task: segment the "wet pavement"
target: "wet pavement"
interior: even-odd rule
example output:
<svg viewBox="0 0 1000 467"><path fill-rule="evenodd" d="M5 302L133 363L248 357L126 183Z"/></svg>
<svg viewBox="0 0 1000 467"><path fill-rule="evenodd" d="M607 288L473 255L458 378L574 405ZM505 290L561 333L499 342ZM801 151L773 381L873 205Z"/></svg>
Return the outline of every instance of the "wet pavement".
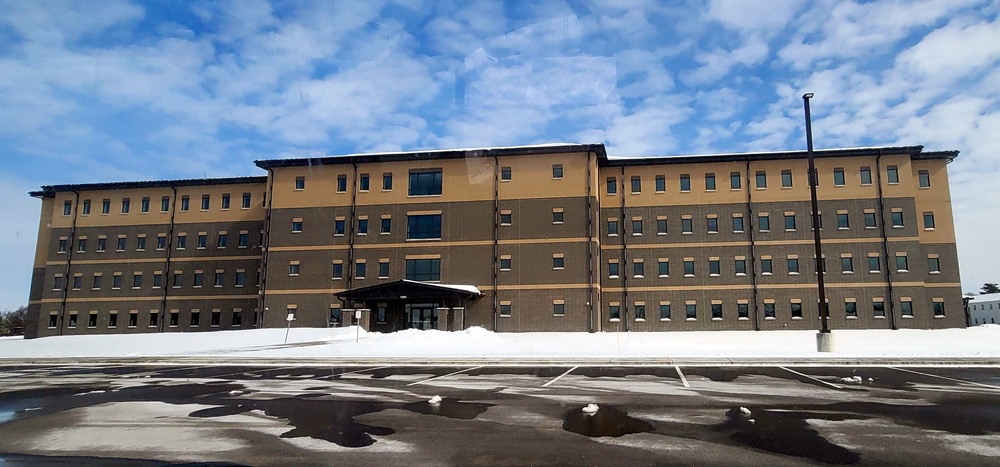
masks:
<svg viewBox="0 0 1000 467"><path fill-rule="evenodd" d="M373 465L831 465L1000 465L1000 367L713 367L681 366L610 367L260 366L20 366L0 367L0 465Z"/></svg>

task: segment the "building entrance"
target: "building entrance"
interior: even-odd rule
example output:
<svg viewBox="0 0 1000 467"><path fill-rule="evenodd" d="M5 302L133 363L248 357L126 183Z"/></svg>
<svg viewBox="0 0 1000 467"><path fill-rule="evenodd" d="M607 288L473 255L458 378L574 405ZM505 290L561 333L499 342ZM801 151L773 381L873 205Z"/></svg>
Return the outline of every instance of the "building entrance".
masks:
<svg viewBox="0 0 1000 467"><path fill-rule="evenodd" d="M408 328L424 330L431 329L437 329L438 316L437 305L429 303L419 304L408 304L405 305Z"/></svg>

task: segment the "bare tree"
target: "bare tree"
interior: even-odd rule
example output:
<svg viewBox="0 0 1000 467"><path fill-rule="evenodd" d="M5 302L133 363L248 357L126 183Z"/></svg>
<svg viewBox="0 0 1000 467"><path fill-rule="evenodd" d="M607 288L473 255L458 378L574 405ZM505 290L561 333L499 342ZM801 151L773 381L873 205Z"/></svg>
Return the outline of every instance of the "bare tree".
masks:
<svg viewBox="0 0 1000 467"><path fill-rule="evenodd" d="M6 335L23 333L26 324L27 316L27 306L22 306L14 310L6 310L0 313L0 334Z"/></svg>
<svg viewBox="0 0 1000 467"><path fill-rule="evenodd" d="M996 283L985 283L981 289L981 294L985 294L1000 293L1000 286Z"/></svg>

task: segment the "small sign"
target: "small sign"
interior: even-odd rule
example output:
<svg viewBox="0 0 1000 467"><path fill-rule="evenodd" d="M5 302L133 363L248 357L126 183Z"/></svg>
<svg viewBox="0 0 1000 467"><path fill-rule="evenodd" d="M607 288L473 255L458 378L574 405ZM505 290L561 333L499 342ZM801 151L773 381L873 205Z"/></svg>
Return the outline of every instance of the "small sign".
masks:
<svg viewBox="0 0 1000 467"><path fill-rule="evenodd" d="M361 310L356 310L355 313L355 319L361 319L362 314Z"/></svg>
<svg viewBox="0 0 1000 467"><path fill-rule="evenodd" d="M285 320L290 322L295 320L296 319L294 314L288 314Z"/></svg>

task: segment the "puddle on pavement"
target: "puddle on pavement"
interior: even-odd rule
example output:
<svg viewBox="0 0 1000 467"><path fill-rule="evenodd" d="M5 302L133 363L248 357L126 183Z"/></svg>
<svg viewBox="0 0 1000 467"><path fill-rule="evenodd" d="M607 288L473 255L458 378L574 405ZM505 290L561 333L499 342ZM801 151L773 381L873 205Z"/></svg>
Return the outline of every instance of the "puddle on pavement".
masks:
<svg viewBox="0 0 1000 467"><path fill-rule="evenodd" d="M806 418L822 419L838 421L861 418L848 414L811 414L769 411L761 409L753 409L749 414L743 415L738 408L734 408L726 413L727 420L713 428L719 432L728 433L730 438L742 444L758 449L780 454L805 458L825 463L838 464L855 464L860 462L861 458L860 454L830 442L824 438L807 423Z"/></svg>
<svg viewBox="0 0 1000 467"><path fill-rule="evenodd" d="M650 423L628 416L627 412L622 411L613 407L601 406L596 413L590 414L583 412L583 408L576 409L566 414L564 420L563 429L575 433L590 437L620 437L628 434L653 432L654 428Z"/></svg>

